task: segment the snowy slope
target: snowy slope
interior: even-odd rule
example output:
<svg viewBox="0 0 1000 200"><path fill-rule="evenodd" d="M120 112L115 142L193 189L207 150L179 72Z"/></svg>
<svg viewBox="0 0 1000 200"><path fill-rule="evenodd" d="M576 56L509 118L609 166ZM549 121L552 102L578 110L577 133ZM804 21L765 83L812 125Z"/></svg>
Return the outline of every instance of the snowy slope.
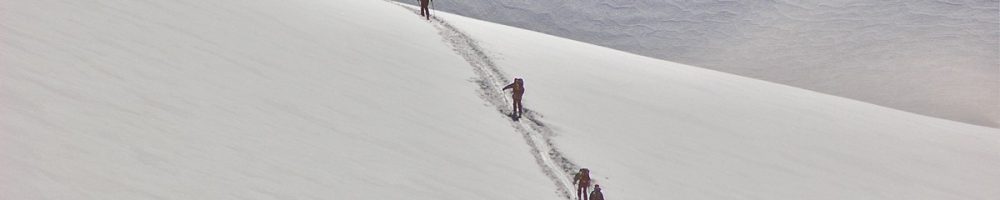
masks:
<svg viewBox="0 0 1000 200"><path fill-rule="evenodd" d="M861 0L833 1L741 1L719 0L700 1L650 0L627 1L591 0L567 1L496 0L492 1L437 1L435 7L449 12L537 31L672 61L738 74L877 104L926 115L993 127L1000 125L1000 61L1000 1L924 1L902 0L879 1Z"/></svg>
<svg viewBox="0 0 1000 200"><path fill-rule="evenodd" d="M1000 182L1000 134L998 130L916 115L860 102L635 55L532 32L442 13L445 23L420 21L411 10L383 1L175 1L171 2L20 0L4 3L0 23L0 172L0 198L9 199L564 199L568 171L589 166L610 199L997 199ZM526 117L515 123L501 113L509 105L495 88L514 75L526 78Z"/></svg>
<svg viewBox="0 0 1000 200"><path fill-rule="evenodd" d="M838 97L620 52L587 44L450 15L442 14L458 28L478 41L495 63L513 76L524 77L526 84L525 104L554 132L554 144L574 165L591 168L611 199L997 199L1000 195L1000 149L1000 131L993 129L913 114Z"/></svg>
<svg viewBox="0 0 1000 200"><path fill-rule="evenodd" d="M52 1L20 0L2 2L0 67L0 199L534 199L553 195L551 184L538 169L521 137L512 133L510 126L484 105L469 80L474 75L464 61L444 44L434 28L399 6L380 1L200 1Z"/></svg>

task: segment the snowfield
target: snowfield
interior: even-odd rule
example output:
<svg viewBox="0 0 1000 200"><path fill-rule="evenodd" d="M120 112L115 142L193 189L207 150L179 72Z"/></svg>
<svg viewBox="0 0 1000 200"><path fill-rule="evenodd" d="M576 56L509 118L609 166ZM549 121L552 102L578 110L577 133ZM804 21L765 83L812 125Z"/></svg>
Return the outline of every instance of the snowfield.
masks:
<svg viewBox="0 0 1000 200"><path fill-rule="evenodd" d="M439 12L439 18L430 22L420 19L412 8L385 1L356 0L340 1L237 1L14 0L2 3L0 18L0 178L0 199L568 199L570 171L587 166L610 199L1000 199L1000 130L923 116L834 96L632 54L529 31ZM526 79L525 116L516 122L505 115L509 104L498 88L516 76Z"/></svg>
<svg viewBox="0 0 1000 200"><path fill-rule="evenodd" d="M435 8L461 15L514 26L658 58L794 86L926 115L992 127L1000 127L1000 14L1000 0L973 1L915 0L762 1L705 0L701 1L655 0L613 1L604 0L546 1L518 0L495 0L491 1L437 1Z"/></svg>

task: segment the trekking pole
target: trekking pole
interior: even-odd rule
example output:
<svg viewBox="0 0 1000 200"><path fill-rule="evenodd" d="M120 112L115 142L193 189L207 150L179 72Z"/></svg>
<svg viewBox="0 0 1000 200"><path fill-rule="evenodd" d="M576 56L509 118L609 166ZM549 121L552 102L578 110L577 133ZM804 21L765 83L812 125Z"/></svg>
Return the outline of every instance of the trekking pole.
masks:
<svg viewBox="0 0 1000 200"><path fill-rule="evenodd" d="M502 98L504 102L504 105L502 105L502 109L504 109L511 108L511 107L513 104L507 99L506 92L503 90L501 90L500 93L501 100ZM512 114L514 110L512 109L510 111Z"/></svg>
<svg viewBox="0 0 1000 200"><path fill-rule="evenodd" d="M434 9L434 4L433 2L435 1L431 0L430 1L431 12L434 13L432 16L436 16L436 11Z"/></svg>

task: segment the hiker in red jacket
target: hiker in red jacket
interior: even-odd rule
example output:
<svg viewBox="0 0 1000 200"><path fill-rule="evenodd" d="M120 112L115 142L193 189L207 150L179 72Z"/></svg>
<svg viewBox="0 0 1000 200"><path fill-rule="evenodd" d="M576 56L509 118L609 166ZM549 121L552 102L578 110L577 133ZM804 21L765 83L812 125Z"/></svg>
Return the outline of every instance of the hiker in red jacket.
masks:
<svg viewBox="0 0 1000 200"><path fill-rule="evenodd" d="M428 7L430 3L431 0L419 0L419 3L421 8L420 12L421 16L425 16L427 20L429 20L430 14Z"/></svg>
<svg viewBox="0 0 1000 200"><path fill-rule="evenodd" d="M513 105L512 116L520 116L523 111L521 100L523 94L525 90L523 86L523 79L519 78L514 78L514 82L504 87L503 90L512 89L513 95L512 93Z"/></svg>
<svg viewBox="0 0 1000 200"><path fill-rule="evenodd" d="M585 168L582 168L575 176L573 182L575 184L577 184L577 195L579 200L587 200L587 188L589 188L591 181L589 174L589 169Z"/></svg>

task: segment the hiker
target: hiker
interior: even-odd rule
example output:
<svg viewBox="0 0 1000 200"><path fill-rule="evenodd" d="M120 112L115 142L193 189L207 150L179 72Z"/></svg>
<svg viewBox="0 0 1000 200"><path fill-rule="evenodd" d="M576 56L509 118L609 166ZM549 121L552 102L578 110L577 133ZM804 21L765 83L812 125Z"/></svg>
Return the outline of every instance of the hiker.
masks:
<svg viewBox="0 0 1000 200"><path fill-rule="evenodd" d="M603 193L602 195L601 189L599 184L595 184L594 189L590 194L589 200L604 200Z"/></svg>
<svg viewBox="0 0 1000 200"><path fill-rule="evenodd" d="M514 82L504 87L503 90L512 89L513 95L512 93L513 105L512 116L515 115L519 117L523 111L521 100L523 93L524 95L523 79L519 78L514 78Z"/></svg>
<svg viewBox="0 0 1000 200"><path fill-rule="evenodd" d="M589 169L585 168L581 168L579 172L575 175L573 182L575 184L577 184L577 195L579 200L587 200L587 189L590 185L591 181L589 174Z"/></svg>
<svg viewBox="0 0 1000 200"><path fill-rule="evenodd" d="M420 12L421 16L425 16L427 20L429 20L430 14L430 12L428 8L429 5L431 0L419 0L419 3L421 8Z"/></svg>

